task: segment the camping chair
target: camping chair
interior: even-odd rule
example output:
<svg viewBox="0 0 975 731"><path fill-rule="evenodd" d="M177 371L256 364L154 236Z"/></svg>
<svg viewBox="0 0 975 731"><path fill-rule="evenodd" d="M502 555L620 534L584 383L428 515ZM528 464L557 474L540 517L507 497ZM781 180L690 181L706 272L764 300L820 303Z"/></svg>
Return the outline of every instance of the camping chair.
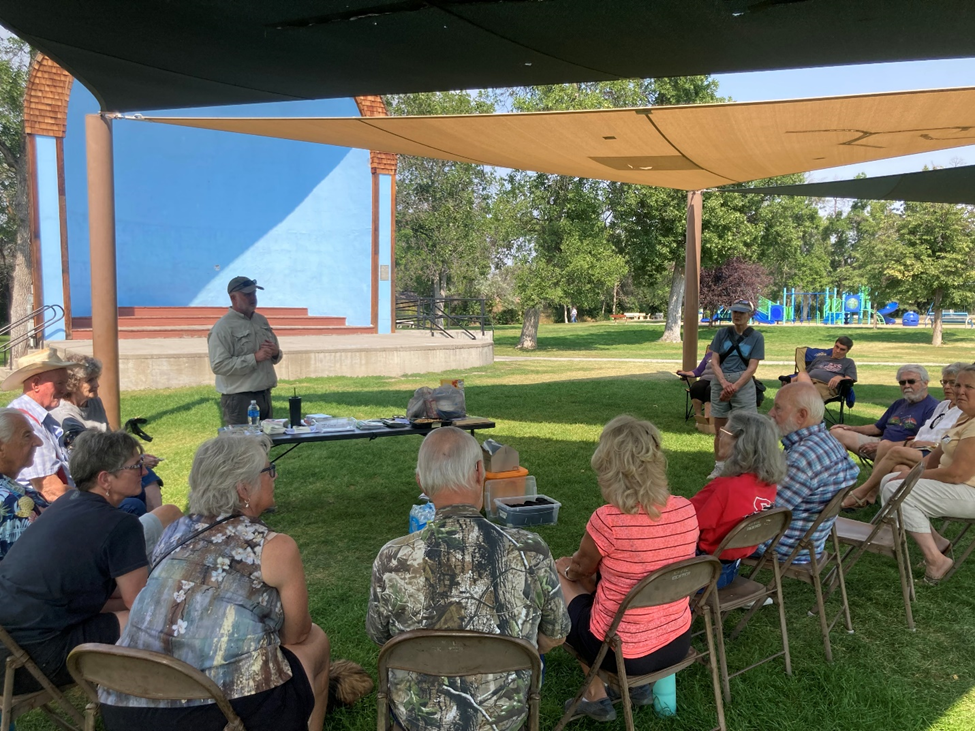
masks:
<svg viewBox="0 0 975 731"><path fill-rule="evenodd" d="M771 540L770 546L756 564L748 578L738 575L732 583L717 591L718 622L716 630L718 651L725 701L731 703L730 679L780 656L784 657L786 675L791 675L791 661L780 574L778 562L770 560L776 546L791 522L791 510L784 508L774 508L744 517L727 535L712 555L717 557L727 550L758 545ZM768 597L773 597L778 605L782 650L732 674L728 672L723 633L723 622L726 615L734 610L752 606L761 607ZM750 578L765 566L766 562L771 563L774 579L770 584L764 585ZM731 639L736 638L740 630L736 630Z"/></svg>
<svg viewBox="0 0 975 731"><path fill-rule="evenodd" d="M853 382L845 380L840 383L837 395L824 400L824 405L839 403L839 412L835 416L829 409L825 409L824 415L827 422L832 425L845 423L844 408L852 409L855 402L855 395L853 389ZM795 375L801 371L805 372L807 368L817 356L833 352L831 348L826 349L805 347L798 347L795 354L795 372L791 375L779 376L779 381L785 384L791 383Z"/></svg>
<svg viewBox="0 0 975 731"><path fill-rule="evenodd" d="M72 731L76 731L85 724L82 715L65 697L63 692L74 686L72 684L59 688L54 686L29 656L4 628L0 627L0 640L10 654L6 659L2 706L0 713L0 727L5 731L12 728L17 718L25 713L39 708L60 728ZM25 668L41 686L42 690L15 695L13 691L15 671L20 668ZM63 709L77 725L72 725L57 715L51 707L54 702Z"/></svg>
<svg viewBox="0 0 975 731"><path fill-rule="evenodd" d="M951 541L950 548L953 553L957 551L963 539L966 535L971 527L975 524L975 519L969 518L949 517L945 517L939 531L943 536L950 524L955 522L960 523L964 526L961 530ZM950 570L946 573L942 580L949 578L975 549L975 537L969 543L965 550L959 556L954 559L954 563Z"/></svg>
<svg viewBox="0 0 975 731"><path fill-rule="evenodd" d="M694 409L692 400L690 394L690 389L699 379L695 376L680 375L679 377L684 382L685 388L685 422L691 419L694 414Z"/></svg>
<svg viewBox="0 0 975 731"><path fill-rule="evenodd" d="M793 578L813 586L816 594L817 609L827 662L832 662L832 653L829 635L839 616L830 623L826 621L822 574L833 564L840 589L842 606L841 614L845 619L845 624L848 634L853 632L840 549L835 522L832 527L822 555L817 557L815 551L813 537L818 529L824 522L835 519L841 508L842 502L851 490L855 488L855 482L839 491L823 509L784 561L780 559L778 568L783 578ZM760 607L757 602L746 614L735 629L732 636L736 637ZM802 550L809 551L810 563L796 565L795 560ZM743 559L743 563L757 566L760 560L750 559ZM831 552L830 541L833 547Z"/></svg>
<svg viewBox="0 0 975 731"><path fill-rule="evenodd" d="M389 731L393 728L389 709L389 670L393 669L428 675L454 677L530 670L531 674L528 702L529 712L526 731L539 731L541 661L536 647L524 639L507 636L459 630L414 630L396 636L383 645L378 662L377 731Z"/></svg>
<svg viewBox="0 0 975 731"><path fill-rule="evenodd" d="M154 700L213 700L229 722L223 731L245 731L245 727L220 688L201 671L184 662L170 656L146 650L95 643L85 643L72 650L67 659L68 669L75 681L90 699L85 711L85 731L95 731L95 719L99 706L96 685L136 697Z"/></svg>
<svg viewBox="0 0 975 731"><path fill-rule="evenodd" d="M894 558L897 563L908 628L915 631L911 603L916 598L909 556L906 530L903 525L901 504L916 484L925 466L920 461L910 472L888 501L875 515L869 523L842 517L838 517L834 527L840 543L849 546L842 559L844 570L847 574L865 552L872 553ZM831 580L829 584L831 594L835 586Z"/></svg>
<svg viewBox="0 0 975 731"><path fill-rule="evenodd" d="M579 691L553 731L561 731L573 717L586 689L596 674L611 685L620 689L627 730L634 731L633 711L630 702L629 689L651 683L676 673L698 661L704 662L705 655L711 669L713 689L717 711L718 729L726 731L719 673L714 643L712 617L718 618L713 596L717 579L721 571L721 563L712 556L702 555L667 565L651 573L634 587L623 600L608 630L598 653ZM627 610L671 603L686 598L691 600L691 610L704 616L707 652L701 653L691 647L684 659L674 665L650 674L633 677L627 676L622 655L622 644L616 630ZM615 651L617 674L604 671L600 667L610 647ZM562 645L568 652L579 659L574 650L569 645Z"/></svg>

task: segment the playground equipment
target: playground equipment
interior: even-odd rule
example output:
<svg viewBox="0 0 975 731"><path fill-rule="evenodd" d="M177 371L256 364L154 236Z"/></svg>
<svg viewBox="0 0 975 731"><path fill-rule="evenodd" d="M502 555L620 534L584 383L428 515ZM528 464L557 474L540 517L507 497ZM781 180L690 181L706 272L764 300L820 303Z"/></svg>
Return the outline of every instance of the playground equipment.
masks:
<svg viewBox="0 0 975 731"><path fill-rule="evenodd" d="M783 323L799 323L832 325L853 324L866 324L872 322L875 314L881 316L885 324L892 324L896 321L888 316L898 308L897 302L891 302L876 311L872 308L869 290L865 288L856 293L843 293L838 289L827 288L824 292L805 292L783 289L781 302L775 303L763 297L759 299L759 305L755 315L755 321L762 324Z"/></svg>

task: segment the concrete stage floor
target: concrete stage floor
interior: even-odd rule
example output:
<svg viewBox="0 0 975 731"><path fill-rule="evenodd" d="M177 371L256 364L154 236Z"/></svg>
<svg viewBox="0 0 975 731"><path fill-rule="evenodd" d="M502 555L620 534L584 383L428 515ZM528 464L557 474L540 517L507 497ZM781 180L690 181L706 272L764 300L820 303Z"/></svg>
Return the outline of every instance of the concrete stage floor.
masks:
<svg viewBox="0 0 975 731"><path fill-rule="evenodd" d="M407 330L387 335L342 335L281 337L279 342L285 358L276 366L277 378L284 380L328 376L393 376L471 368L493 363L493 343L492 332L471 341L464 333L452 331L453 339L439 334ZM120 380L122 391L212 385L215 378L209 369L206 338L174 338L170 339L120 339ZM62 340L45 343L63 352L92 353L92 342L88 340Z"/></svg>

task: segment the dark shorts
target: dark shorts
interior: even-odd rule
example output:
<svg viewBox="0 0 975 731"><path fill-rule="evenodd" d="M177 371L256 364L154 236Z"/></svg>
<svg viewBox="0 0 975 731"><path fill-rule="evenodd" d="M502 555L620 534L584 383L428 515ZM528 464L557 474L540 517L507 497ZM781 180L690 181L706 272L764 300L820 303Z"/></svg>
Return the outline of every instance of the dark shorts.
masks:
<svg viewBox="0 0 975 731"><path fill-rule="evenodd" d="M582 594L573 599L568 608L572 626L566 641L587 664L591 664L595 659L603 642L589 631L594 594ZM675 664L686 658L691 642L691 633L690 629L669 643L650 654L640 658L624 658L624 666L628 675L642 675L652 673ZM611 648L607 653L600 668L615 674L617 670L615 654Z"/></svg>
<svg viewBox="0 0 975 731"><path fill-rule="evenodd" d="M710 402L711 384L711 380L698 380L689 387L689 393L691 398L704 402Z"/></svg>
<svg viewBox="0 0 975 731"><path fill-rule="evenodd" d="M286 648L281 647L292 671L292 679L268 691L232 700L231 704L248 731L306 731L315 700L313 689L297 656ZM222 731L226 725L226 719L215 703L181 708L121 707L102 705L101 710L105 728L109 731L128 731L132 729L143 731Z"/></svg>
<svg viewBox="0 0 975 731"><path fill-rule="evenodd" d="M252 400L256 401L260 411L260 419L270 419L273 414L270 389L257 392L245 392L221 395L221 412L224 425L239 425L247 423L247 412L249 405Z"/></svg>
<svg viewBox="0 0 975 731"><path fill-rule="evenodd" d="M66 659L71 650L79 645L91 642L109 644L114 644L121 637L118 620L114 613L101 613L68 628L59 635L45 642L21 644L21 646L51 682L58 687L74 683L66 667ZM15 672L14 693L19 694L41 690L41 686L25 668L20 668ZM0 671L4 667L8 653L5 647L0 646Z"/></svg>

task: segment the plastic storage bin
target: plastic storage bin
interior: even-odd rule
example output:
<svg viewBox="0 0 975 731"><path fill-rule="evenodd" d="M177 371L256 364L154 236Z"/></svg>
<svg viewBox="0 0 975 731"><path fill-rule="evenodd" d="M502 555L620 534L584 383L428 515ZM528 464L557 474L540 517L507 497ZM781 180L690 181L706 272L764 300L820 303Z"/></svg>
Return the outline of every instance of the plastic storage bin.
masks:
<svg viewBox="0 0 975 731"><path fill-rule="evenodd" d="M527 474L525 469L526 474L502 479L491 479L485 481L484 490L484 505L486 513L489 518L498 518L498 512L495 502L496 498L514 498L518 499L533 498L537 495L537 487L535 477Z"/></svg>
<svg viewBox="0 0 975 731"><path fill-rule="evenodd" d="M495 503L498 513L498 519L506 525L513 527L519 527L535 525L556 525L561 503L545 495L536 495L534 499L544 498L551 504L536 506L519 506L527 499L533 499L525 496L502 498L495 498Z"/></svg>

